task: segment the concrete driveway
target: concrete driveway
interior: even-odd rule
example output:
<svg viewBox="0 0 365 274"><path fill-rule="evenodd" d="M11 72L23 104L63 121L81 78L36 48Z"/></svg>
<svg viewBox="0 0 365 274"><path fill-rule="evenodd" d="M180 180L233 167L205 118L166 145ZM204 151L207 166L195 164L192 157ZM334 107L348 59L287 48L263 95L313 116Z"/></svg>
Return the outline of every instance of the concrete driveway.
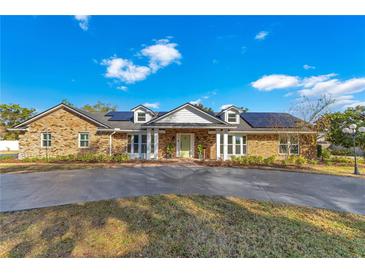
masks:
<svg viewBox="0 0 365 274"><path fill-rule="evenodd" d="M332 209L365 214L365 180L346 177L266 170L192 166L170 166L144 167L127 167L112 169L91 169L45 172L22 174L1 174L0 199L1 211L9 211L42 207L115 198L167 193L239 196L252 199L277 201L300 205Z"/></svg>

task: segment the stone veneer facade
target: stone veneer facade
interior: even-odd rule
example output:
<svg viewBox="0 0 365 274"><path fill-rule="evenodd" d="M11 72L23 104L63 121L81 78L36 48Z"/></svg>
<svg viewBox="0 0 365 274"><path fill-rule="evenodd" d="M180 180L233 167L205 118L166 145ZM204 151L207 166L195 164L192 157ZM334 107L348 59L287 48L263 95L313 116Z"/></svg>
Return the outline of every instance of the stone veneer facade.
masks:
<svg viewBox="0 0 365 274"><path fill-rule="evenodd" d="M251 155L267 157L273 156L273 155L279 158L283 158L286 156L279 154L279 134L247 134L247 155ZM312 159L316 157L316 134L299 134L299 145L300 155L301 155L307 158Z"/></svg>
<svg viewBox="0 0 365 274"><path fill-rule="evenodd" d="M109 139L110 133L97 133L97 125L92 123L81 117L62 108L54 111L47 115L36 120L29 124L28 131L21 133L19 137L20 157L51 157L90 152L109 154ZM202 144L205 150L205 159L216 159L216 134L208 134L208 129L165 129L164 132L159 134L159 159L165 159L167 154L166 149L168 144L172 142L174 149L174 155L176 155L176 133L194 133L194 154L197 159L198 156L197 145ZM284 157L278 154L279 134L247 134L247 155L259 155L264 157L268 157L274 155L278 157ZM308 158L314 158L316 155L316 138L314 133L300 136L300 154ZM127 133L117 133L113 135L112 148L112 153L123 153L127 152ZM47 149L41 147L41 133L47 131L52 134L52 143L51 147ZM81 132L89 132L89 148L79 148L78 143L78 134Z"/></svg>
<svg viewBox="0 0 365 274"><path fill-rule="evenodd" d="M110 133L96 133L97 126L83 118L64 109L58 109L45 116L40 118L29 124L28 131L22 132L19 136L20 158L29 157L51 157L69 155L73 154L73 155L86 152L105 153L109 153L109 137ZM117 151L126 152L127 142L127 137L126 133L118 133L113 136L113 152ZM52 134L52 142L50 148L41 148L41 132L48 132ZM80 132L89 132L89 148L79 148L78 139Z"/></svg>

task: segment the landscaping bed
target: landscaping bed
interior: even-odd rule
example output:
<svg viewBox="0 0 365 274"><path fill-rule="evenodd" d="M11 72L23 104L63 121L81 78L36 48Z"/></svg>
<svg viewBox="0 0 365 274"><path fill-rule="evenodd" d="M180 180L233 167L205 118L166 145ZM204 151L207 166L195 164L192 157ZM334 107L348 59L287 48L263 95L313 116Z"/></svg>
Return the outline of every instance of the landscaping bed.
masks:
<svg viewBox="0 0 365 274"><path fill-rule="evenodd" d="M252 201L234 197L221 197L169 195L157 195L132 198L53 207L0 214L1 231L0 238L0 257L365 257L365 216L328 210L308 208L276 203Z"/></svg>

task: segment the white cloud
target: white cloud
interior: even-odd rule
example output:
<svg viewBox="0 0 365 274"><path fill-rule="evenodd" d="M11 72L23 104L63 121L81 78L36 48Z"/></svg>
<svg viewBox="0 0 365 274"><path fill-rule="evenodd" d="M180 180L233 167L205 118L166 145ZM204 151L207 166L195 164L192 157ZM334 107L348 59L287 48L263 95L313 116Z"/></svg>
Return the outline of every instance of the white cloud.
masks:
<svg viewBox="0 0 365 274"><path fill-rule="evenodd" d="M256 89L264 91L271 91L275 89L284 89L291 88L295 90L284 94L284 97L288 97L294 95L294 91L300 96L312 97L316 98L325 95L335 100L334 106L343 106L344 108L363 104L363 101L357 100L353 94L356 94L365 92L365 77L353 78L346 80L340 80L334 72L329 74L313 76L302 78L298 76L282 75L266 75L251 84Z"/></svg>
<svg viewBox="0 0 365 274"><path fill-rule="evenodd" d="M114 57L110 57L112 58L102 60L101 64L107 66L107 71L104 77L110 78L114 78L118 79L122 82L129 84L132 84L136 82L144 80L151 73L151 69L148 67L135 65L131 60Z"/></svg>
<svg viewBox="0 0 365 274"><path fill-rule="evenodd" d="M197 105L195 104L199 104L203 101L201 99L197 99L197 100L190 101L190 104Z"/></svg>
<svg viewBox="0 0 365 274"><path fill-rule="evenodd" d="M350 108L355 108L357 106L365 106L365 101L361 101L355 100L356 101L350 104L348 104L342 107L345 109L348 108L352 107Z"/></svg>
<svg viewBox="0 0 365 274"><path fill-rule="evenodd" d="M281 89L298 86L299 82L299 77L286 75L278 74L275 74L271 75L266 75L255 81L250 84L255 88L259 90L266 91L270 91L276 89Z"/></svg>
<svg viewBox="0 0 365 274"><path fill-rule="evenodd" d="M76 15L75 18L79 23L80 28L85 31L89 30L88 29L88 27L90 16L84 15Z"/></svg>
<svg viewBox="0 0 365 274"><path fill-rule="evenodd" d="M233 104L225 104L221 106L220 109L222 110L227 108L231 106L233 106Z"/></svg>
<svg viewBox="0 0 365 274"><path fill-rule="evenodd" d="M303 64L303 68L306 70L315 69L317 68L315 66L311 66L311 65L306 64L304 66Z"/></svg>
<svg viewBox="0 0 365 274"><path fill-rule="evenodd" d="M324 80L323 82L318 82L312 86L312 87L300 90L299 93L300 95L309 96L318 96L324 94L329 95L333 97L338 97L342 95L346 95L358 93L365 91L365 77L363 78L354 78L344 81L337 79Z"/></svg>
<svg viewBox="0 0 365 274"><path fill-rule="evenodd" d="M107 67L105 77L115 79L123 83L132 84L146 79L150 74L155 73L160 69L165 67L173 63L178 63L182 56L180 52L176 49L177 45L176 43L172 43L167 39L161 39L156 41L154 45L144 47L141 51L137 53L137 56L141 58L146 57L148 64L146 65L137 65L132 60L116 57L118 56L113 56L107 59L103 59L100 64Z"/></svg>
<svg viewBox="0 0 365 274"><path fill-rule="evenodd" d="M262 40L266 39L267 35L268 37L269 32L265 31L260 31L260 32L256 34L255 39L256 40Z"/></svg>
<svg viewBox="0 0 365 274"><path fill-rule="evenodd" d="M128 87L126 86L119 86L115 88L122 91L127 91L128 89Z"/></svg>
<svg viewBox="0 0 365 274"><path fill-rule="evenodd" d="M161 68L165 67L173 63L178 63L182 56L180 52L176 49L177 45L176 43L172 43L167 39L161 39L157 40L155 45L147 46L141 50L141 54L149 59L149 66L153 73L157 71Z"/></svg>
<svg viewBox="0 0 365 274"><path fill-rule="evenodd" d="M147 102L143 104L145 107L154 109L158 109L160 107L160 103L157 102L153 103L147 103Z"/></svg>
<svg viewBox="0 0 365 274"><path fill-rule="evenodd" d="M284 97L289 97L294 95L294 92L289 92L285 94Z"/></svg>
<svg viewBox="0 0 365 274"><path fill-rule="evenodd" d="M334 73L329 73L331 74L328 74L316 76L307 77L302 80L302 84L305 88L309 88L314 86L315 84L326 81L338 75Z"/></svg>

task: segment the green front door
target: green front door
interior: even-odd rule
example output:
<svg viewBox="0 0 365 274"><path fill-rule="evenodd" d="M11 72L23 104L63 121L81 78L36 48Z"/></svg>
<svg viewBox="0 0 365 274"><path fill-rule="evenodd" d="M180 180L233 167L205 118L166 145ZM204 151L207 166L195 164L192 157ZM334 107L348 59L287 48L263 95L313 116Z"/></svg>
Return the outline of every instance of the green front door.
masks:
<svg viewBox="0 0 365 274"><path fill-rule="evenodd" d="M190 157L190 151L191 139L190 141L191 136L187 134L182 134L180 137L180 157L184 157L185 158Z"/></svg>

